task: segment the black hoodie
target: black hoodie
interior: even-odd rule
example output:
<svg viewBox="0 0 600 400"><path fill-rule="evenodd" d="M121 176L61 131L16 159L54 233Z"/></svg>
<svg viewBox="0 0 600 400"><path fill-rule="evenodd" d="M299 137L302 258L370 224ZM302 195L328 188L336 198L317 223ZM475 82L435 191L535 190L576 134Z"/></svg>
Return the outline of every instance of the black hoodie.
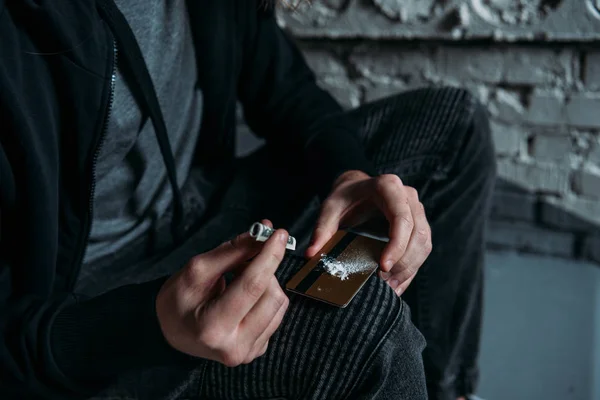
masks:
<svg viewBox="0 0 600 400"><path fill-rule="evenodd" d="M153 121L167 170L172 169L172 157L161 112L139 49L128 26L111 0L0 0L0 398L62 398L93 393L115 375L126 370L184 362L189 359L169 346L162 336L155 312L155 297L164 279L142 284L122 287L91 299L77 297L72 291L80 267L90 228L94 181L94 164L112 99L112 78L117 50L121 64L130 69L136 85L135 93L144 111ZM277 26L272 11L263 7L260 0L187 0L196 48L199 82L205 100L200 138L194 157L194 164L215 168L232 159L236 121L236 99L242 103L249 127L280 151L303 162L317 193L324 197L337 176L350 168L373 172L354 135L354 122L345 117L337 103L317 86L299 51Z"/></svg>

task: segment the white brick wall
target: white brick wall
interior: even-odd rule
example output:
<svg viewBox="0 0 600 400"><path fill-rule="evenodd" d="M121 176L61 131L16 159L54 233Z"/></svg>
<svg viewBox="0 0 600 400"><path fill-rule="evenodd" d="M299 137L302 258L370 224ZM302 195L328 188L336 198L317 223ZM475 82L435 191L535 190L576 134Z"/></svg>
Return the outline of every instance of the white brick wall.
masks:
<svg viewBox="0 0 600 400"><path fill-rule="evenodd" d="M559 164L544 164L533 162L521 162L506 158L500 158L498 161L498 173L500 177L517 186L524 189L535 192L552 193L558 195L565 193L568 189L570 172L568 168Z"/></svg>
<svg viewBox="0 0 600 400"><path fill-rule="evenodd" d="M536 11L527 15L514 10L513 1L495 1L496 7L506 8L498 14L485 1L437 0L314 0L311 7L303 6L299 10L279 13L281 25L300 39L300 44L321 85L332 93L345 107L349 108L408 89L431 85L456 85L468 88L486 104L490 112L500 174L492 216L489 240L490 246L544 253L562 257L586 257L600 262L600 50L600 13L586 4L589 0L529 1L531 6L542 3L553 4L548 14Z"/></svg>
<svg viewBox="0 0 600 400"><path fill-rule="evenodd" d="M585 55L584 78L584 82L587 88L591 90L600 90L600 51L591 51Z"/></svg>
<svg viewBox="0 0 600 400"><path fill-rule="evenodd" d="M591 198L600 199L600 168L589 166L583 166L578 170L574 174L573 180L574 184L574 188L577 193L583 196L586 196Z"/></svg>
<svg viewBox="0 0 600 400"><path fill-rule="evenodd" d="M528 134L519 126L517 126L506 123L495 121L491 121L491 129L496 151L499 156L518 156L523 146L523 142Z"/></svg>
<svg viewBox="0 0 600 400"><path fill-rule="evenodd" d="M530 155L535 160L541 163L546 162L562 164L568 160L573 150L573 138L566 132L560 132L562 133L549 135L542 133L532 135L530 141Z"/></svg>

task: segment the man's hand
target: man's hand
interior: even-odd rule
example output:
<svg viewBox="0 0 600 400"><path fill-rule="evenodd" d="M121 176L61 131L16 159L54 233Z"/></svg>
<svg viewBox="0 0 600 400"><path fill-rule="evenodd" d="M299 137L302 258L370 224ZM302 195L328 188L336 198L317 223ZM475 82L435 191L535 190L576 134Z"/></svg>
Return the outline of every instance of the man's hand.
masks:
<svg viewBox="0 0 600 400"><path fill-rule="evenodd" d="M311 245L306 252L308 257L313 257L341 226L356 226L383 212L389 223L389 242L383 252L380 263L382 271L381 275L395 291L399 295L405 291L432 250L431 231L427 221L423 205L419 200L417 191L413 188L404 185L398 176L389 174L373 178L360 171L348 171L337 179L329 196L323 203L320 216L315 228Z"/></svg>
<svg viewBox="0 0 600 400"><path fill-rule="evenodd" d="M266 352L269 339L279 326L290 302L273 274L283 259L288 233L278 229L265 244L258 243L246 233L206 253L196 256L179 272L166 281L157 296L156 309L162 332L171 346L180 351L194 356L216 361L231 367L251 362ZM226 286L223 273L234 270L237 275L230 285ZM256 257L248 264L243 264L252 257ZM264 220L265 224L271 226L271 222Z"/></svg>

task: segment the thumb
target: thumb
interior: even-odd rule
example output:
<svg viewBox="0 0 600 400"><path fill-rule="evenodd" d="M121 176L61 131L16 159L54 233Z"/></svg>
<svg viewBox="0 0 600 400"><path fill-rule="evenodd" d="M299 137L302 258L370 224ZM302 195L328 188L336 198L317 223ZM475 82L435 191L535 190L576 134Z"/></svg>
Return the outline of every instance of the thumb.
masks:
<svg viewBox="0 0 600 400"><path fill-rule="evenodd" d="M201 255L202 261L205 265L210 266L209 274L213 276L219 276L237 267L245 261L257 255L262 247L262 243L257 242L248 232L239 235L233 239L222 244L212 250Z"/></svg>
<svg viewBox="0 0 600 400"><path fill-rule="evenodd" d="M203 264L209 266L208 274L212 277L218 277L229 271L236 269L244 262L256 256L260 251L264 244L255 240L248 232L245 232L209 251L199 256ZM266 225L271 226L270 220L263 220L262 223Z"/></svg>

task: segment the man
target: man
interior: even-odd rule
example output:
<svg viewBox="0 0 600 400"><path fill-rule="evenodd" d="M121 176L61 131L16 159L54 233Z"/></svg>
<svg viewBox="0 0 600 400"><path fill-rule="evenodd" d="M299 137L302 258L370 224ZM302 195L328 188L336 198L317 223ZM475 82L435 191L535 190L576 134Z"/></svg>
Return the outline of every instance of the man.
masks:
<svg viewBox="0 0 600 400"><path fill-rule="evenodd" d="M272 8L253 0L160 1L126 0L0 0L0 305L0 392L2 398L194 399L231 398L364 399L425 399L454 399L474 393L481 310L481 276L484 222L496 170L485 111L466 91L448 88L413 91L344 113L329 95L318 88L299 51L276 25ZM302 253L285 254L286 231L280 230L262 246L241 233L255 220L268 217L264 223L290 230L307 256L313 256L341 226L375 229L387 219L389 242L382 255L380 276L371 278L347 309L339 309L284 293L281 287L303 263ZM237 100L252 131L266 139L266 147L239 161L233 155Z"/></svg>

